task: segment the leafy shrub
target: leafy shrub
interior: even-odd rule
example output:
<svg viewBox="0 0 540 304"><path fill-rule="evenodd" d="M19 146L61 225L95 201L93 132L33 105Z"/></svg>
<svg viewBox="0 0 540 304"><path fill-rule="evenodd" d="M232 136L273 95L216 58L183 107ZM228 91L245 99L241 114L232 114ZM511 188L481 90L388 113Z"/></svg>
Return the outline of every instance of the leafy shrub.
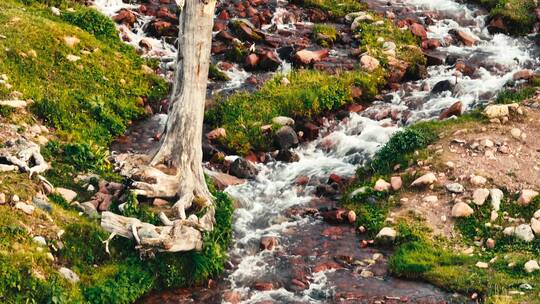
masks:
<svg viewBox="0 0 540 304"><path fill-rule="evenodd" d="M333 26L324 24L315 24L313 28L312 36L317 42L319 44L323 47L330 47L337 39L338 35L337 31Z"/></svg>
<svg viewBox="0 0 540 304"><path fill-rule="evenodd" d="M343 17L349 13L361 11L367 9L367 4L356 0L296 0L296 2L299 2L305 6L310 7L319 8L328 13L335 18Z"/></svg>
<svg viewBox="0 0 540 304"><path fill-rule="evenodd" d="M0 117L9 118L15 111L15 109L11 107L2 105L0 105Z"/></svg>
<svg viewBox="0 0 540 304"><path fill-rule="evenodd" d="M156 215L150 209L147 205L140 205L134 192L130 192L130 193L124 206L122 214L128 217L132 217L140 219L141 221L157 225L159 225L160 222Z"/></svg>
<svg viewBox="0 0 540 304"><path fill-rule="evenodd" d="M60 257L78 269L83 270L94 265L100 265L109 259L107 254L104 249L103 241L107 239L108 234L95 223L85 219L81 219L78 223L68 223L64 228L65 232L62 237L64 245L60 252Z"/></svg>

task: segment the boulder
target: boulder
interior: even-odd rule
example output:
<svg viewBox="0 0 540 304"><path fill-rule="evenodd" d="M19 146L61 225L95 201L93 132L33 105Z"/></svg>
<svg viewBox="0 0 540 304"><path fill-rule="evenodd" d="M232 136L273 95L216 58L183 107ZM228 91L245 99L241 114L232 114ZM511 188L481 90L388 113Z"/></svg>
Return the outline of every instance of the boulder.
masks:
<svg viewBox="0 0 540 304"><path fill-rule="evenodd" d="M297 52L294 56L294 60L298 63L304 65L309 65L320 61L325 58L329 56L329 52L327 49L323 49L315 51L305 49Z"/></svg>
<svg viewBox="0 0 540 304"><path fill-rule="evenodd" d="M458 183L448 183L450 184L446 184L445 187L450 193L454 193L459 194L464 192L465 190L464 186Z"/></svg>
<svg viewBox="0 0 540 304"><path fill-rule="evenodd" d="M272 250L278 245L278 241L276 237L274 236L262 236L260 240L260 249L263 250Z"/></svg>
<svg viewBox="0 0 540 304"><path fill-rule="evenodd" d="M457 39L467 46L473 46L476 42L476 38L475 38L470 34L462 30L457 29L453 29L448 32L451 34Z"/></svg>
<svg viewBox="0 0 540 304"><path fill-rule="evenodd" d="M133 26L137 20L135 15L132 11L125 9L121 9L116 15L112 17L113 21L131 26Z"/></svg>
<svg viewBox="0 0 540 304"><path fill-rule="evenodd" d="M45 196L35 196L32 198L32 202L35 206L44 211L50 213L52 212L52 206L48 201L47 197Z"/></svg>
<svg viewBox="0 0 540 304"><path fill-rule="evenodd" d="M347 220L348 218L349 223L354 225L356 222L357 217L355 212L352 210L350 210L347 215Z"/></svg>
<svg viewBox="0 0 540 304"><path fill-rule="evenodd" d="M534 198L539 194L538 192L533 190L526 189L521 191L518 201L519 204L525 206L529 205Z"/></svg>
<svg viewBox="0 0 540 304"><path fill-rule="evenodd" d="M467 204L463 202L458 202L452 207L451 216L457 218L468 217L474 213L474 210Z"/></svg>
<svg viewBox="0 0 540 304"><path fill-rule="evenodd" d="M477 186L482 186L486 184L487 183L487 179L484 177L476 175L472 175L470 179L471 184ZM491 147L492 145L487 144L486 147Z"/></svg>
<svg viewBox="0 0 540 304"><path fill-rule="evenodd" d="M456 102L451 106L443 111L439 116L439 118L440 120L448 118L454 116L459 116L462 114L463 110L463 105L461 101L457 101L459 102Z"/></svg>
<svg viewBox="0 0 540 304"><path fill-rule="evenodd" d="M427 34L426 30L423 25L416 23L414 23L409 26L409 27L413 35L414 35L422 39L422 40L426 40L427 38Z"/></svg>
<svg viewBox="0 0 540 304"><path fill-rule="evenodd" d="M283 162L291 163L292 162L296 162L300 160L299 155L296 153L290 150L282 150L284 149L280 150L279 151L276 157L276 160Z"/></svg>
<svg viewBox="0 0 540 304"><path fill-rule="evenodd" d="M295 122L292 118L283 116L277 116L272 119L272 123L275 124L282 126L292 126L296 123Z"/></svg>
<svg viewBox="0 0 540 304"><path fill-rule="evenodd" d="M491 19L487 27L489 33L493 34L502 33L508 33L508 29L505 23L503 18L500 16L494 17L496 18Z"/></svg>
<svg viewBox="0 0 540 304"><path fill-rule="evenodd" d="M433 87L431 91L432 94L438 94L447 91L453 91L454 87L454 84L449 80L443 80L438 82L433 86Z"/></svg>
<svg viewBox="0 0 540 304"><path fill-rule="evenodd" d="M517 238L526 242L530 242L533 241L535 237L532 229L530 225L528 224L521 224L515 228L514 235Z"/></svg>
<svg viewBox="0 0 540 304"><path fill-rule="evenodd" d="M256 177L258 173L258 169L250 162L243 158L239 157L232 163L230 167L229 172L233 175L240 178L252 178Z"/></svg>
<svg viewBox="0 0 540 304"><path fill-rule="evenodd" d="M33 205L30 205L23 202L17 202L14 207L17 209L18 209L29 215L30 215L34 212L35 208Z"/></svg>
<svg viewBox="0 0 540 304"><path fill-rule="evenodd" d="M223 128L217 128L207 133L206 136L209 140L214 140L222 138L225 138L227 135L226 130Z"/></svg>
<svg viewBox="0 0 540 304"><path fill-rule="evenodd" d="M504 193L499 189L495 188L490 190L491 202L493 210L498 211L500 210L500 205L502 200L504 196Z"/></svg>
<svg viewBox="0 0 540 304"><path fill-rule="evenodd" d="M64 267L62 267L59 269L59 273L60 275L71 283L76 283L80 281L80 279L78 275L76 273L69 269Z"/></svg>
<svg viewBox="0 0 540 304"><path fill-rule="evenodd" d="M530 260L524 264L524 268L525 272L529 273L536 272L534 271L540 270L540 266L536 260Z"/></svg>
<svg viewBox="0 0 540 304"><path fill-rule="evenodd" d="M241 19L237 19L229 23L232 31L241 39L250 41L255 42L263 40L262 33L256 31L255 27L247 20Z"/></svg>
<svg viewBox="0 0 540 304"><path fill-rule="evenodd" d="M509 109L508 105L489 105L484 109L484 113L489 119L495 118L499 118L504 117L509 115Z"/></svg>
<svg viewBox="0 0 540 304"><path fill-rule="evenodd" d="M432 184L437 181L437 178L434 174L430 172L414 180L411 186L415 187L421 187L428 186Z"/></svg>
<svg viewBox="0 0 540 304"><path fill-rule="evenodd" d="M391 188L391 184L382 179L378 179L375 184L374 186L374 190L380 192L385 192L390 190Z"/></svg>
<svg viewBox="0 0 540 304"><path fill-rule="evenodd" d="M365 55L360 58L360 63L362 68L366 70L371 72L378 68L380 64L378 60L377 59L373 57L368 55Z"/></svg>
<svg viewBox="0 0 540 304"><path fill-rule="evenodd" d="M540 236L540 221L537 219L533 217L532 219L531 217L530 225L532 230L536 236Z"/></svg>
<svg viewBox="0 0 540 304"><path fill-rule="evenodd" d="M234 176L225 173L212 171L212 172L213 173L209 174L212 178L214 184L218 190L223 190L229 186L232 186L242 184L246 182L246 180L238 178Z"/></svg>
<svg viewBox="0 0 540 304"><path fill-rule="evenodd" d="M390 182L391 186L394 191L397 191L401 189L403 183L401 177L399 176L392 176L390 180Z"/></svg>
<svg viewBox="0 0 540 304"><path fill-rule="evenodd" d="M473 202L477 205L483 205L490 194L490 193L489 189L481 188L480 189L476 189L473 193Z"/></svg>
<svg viewBox="0 0 540 304"><path fill-rule="evenodd" d="M377 242L385 244L392 243L394 242L397 236L397 231L394 229L390 227L383 227L376 236L375 238Z"/></svg>
<svg viewBox="0 0 540 304"><path fill-rule="evenodd" d="M299 142L298 137L295 131L289 126L282 126L276 133L274 138L277 146L278 147L283 150L287 150L298 145Z"/></svg>
<svg viewBox="0 0 540 304"><path fill-rule="evenodd" d="M56 187L58 188L55 188L56 192L60 195L69 203L70 203L77 197L77 193L75 191L68 189L60 187Z"/></svg>

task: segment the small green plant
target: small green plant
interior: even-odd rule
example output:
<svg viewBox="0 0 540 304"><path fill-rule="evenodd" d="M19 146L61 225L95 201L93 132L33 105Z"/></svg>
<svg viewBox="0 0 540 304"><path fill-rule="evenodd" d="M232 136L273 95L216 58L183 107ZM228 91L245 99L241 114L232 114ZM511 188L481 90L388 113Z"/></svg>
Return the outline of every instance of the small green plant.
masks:
<svg viewBox="0 0 540 304"><path fill-rule="evenodd" d="M312 37L317 43L323 47L330 47L336 42L338 35L337 30L333 26L325 24L316 24L313 28Z"/></svg>
<svg viewBox="0 0 540 304"><path fill-rule="evenodd" d="M113 21L109 18L98 12L94 9L81 7L77 10L73 12L64 12L62 16L68 22L86 31L100 39L109 40L119 40L119 35L117 34L116 27Z"/></svg>
<svg viewBox="0 0 540 304"><path fill-rule="evenodd" d="M319 8L326 12L328 12L332 17L337 18L344 17L346 14L365 10L367 8L367 4L356 0L304 0L300 2L305 6L310 7Z"/></svg>

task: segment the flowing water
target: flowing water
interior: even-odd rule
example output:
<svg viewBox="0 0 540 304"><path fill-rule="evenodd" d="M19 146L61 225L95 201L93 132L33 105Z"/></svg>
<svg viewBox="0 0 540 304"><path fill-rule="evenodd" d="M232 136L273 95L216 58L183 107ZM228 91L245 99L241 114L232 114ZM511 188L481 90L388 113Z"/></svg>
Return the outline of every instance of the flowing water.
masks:
<svg viewBox="0 0 540 304"><path fill-rule="evenodd" d="M406 125L420 120L436 118L440 112L460 100L466 111L492 101L501 89L511 81L515 72L525 69L536 69L538 50L533 41L526 38L512 38L502 34L490 35L486 28L484 11L449 0L413 0L391 1L391 6L375 0L369 3L374 10L399 10L407 7L410 14L437 13L433 23L427 28L429 37L443 40L453 28L469 33L479 41L473 46L444 45L436 50L448 57L458 57L474 63L478 67L473 76L466 76L457 71L453 65L429 66L427 79L404 84L401 89L382 101L378 101L361 114L353 114L339 122L329 121L318 139L298 147L295 151L300 157L300 161L292 163L275 162L258 165L260 172L256 178L245 184L227 188L227 192L240 203L234 214L234 244L230 251L232 266L220 281L218 290L232 290L241 295L243 303L255 303L265 300L272 300L278 303L326 303L349 297L352 303L370 303L374 299L408 299L416 303L438 301L462 301L454 296L422 283L403 281L387 276L385 265L373 266L374 278L365 278L356 273L354 268L346 270L329 270L312 273L308 270L321 261L335 260L336 255L352 256L356 259L369 258L376 250L358 248L358 238L353 229L339 228L342 236L335 239L324 236L328 225L313 217L285 216L291 208L301 206L316 206L322 201L314 199L316 181L326 181L331 173L344 177L354 175L356 168L370 158L401 126L393 124L391 119L372 120L373 115L382 111L394 111L398 113L409 113L400 120ZM173 62L175 49L163 41L153 39L154 51L146 55L165 58L164 62ZM95 0L96 7L110 16L126 5L119 0ZM276 236L280 245L273 251L259 250L259 243L262 236ZM141 17L138 24L130 33L134 46L144 37L143 29L148 20ZM232 70L233 81L227 85L228 89L239 87L249 74L238 68ZM437 94L430 93L432 88L442 80L449 80L455 89ZM299 285L291 282L301 271L311 282L306 288L294 288ZM167 298L172 303L184 302L173 293L166 297L149 297L148 302L160 302ZM295 179L305 175L311 179L306 187L296 186ZM274 282L271 289L256 287L257 282ZM283 11L279 3L273 21L278 22ZM197 293L212 293L209 289ZM292 23L280 26L293 27ZM210 300L198 300L201 304ZM190 301L198 302L192 296Z"/></svg>

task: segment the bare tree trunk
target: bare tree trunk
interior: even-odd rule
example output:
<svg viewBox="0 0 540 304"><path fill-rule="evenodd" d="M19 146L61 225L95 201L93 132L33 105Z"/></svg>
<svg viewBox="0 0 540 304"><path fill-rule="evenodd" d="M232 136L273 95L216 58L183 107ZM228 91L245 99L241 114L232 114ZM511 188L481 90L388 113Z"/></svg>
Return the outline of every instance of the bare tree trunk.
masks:
<svg viewBox="0 0 540 304"><path fill-rule="evenodd" d="M214 12L216 0L186 0L180 14L179 47L178 63L171 97L172 105L168 118L165 133L155 154L148 161L151 166L144 166L144 157L139 157L139 161L123 164L122 175L143 177L141 181L133 183L136 194L151 197L179 197L174 206L180 219L171 221L163 214L159 214L165 226L149 228L156 229L157 244L164 250L169 251L200 249L201 242L195 240L203 237L193 231L213 230L214 214L213 198L206 185L202 163L202 137L208 73L209 67ZM126 237L134 235L125 233L128 224L134 227L149 227L148 224L133 223L120 216L109 214L102 220L102 227L111 232ZM205 208L206 213L200 219L193 215L186 217L185 210L191 206L194 200L198 206ZM172 175L165 174L155 167L162 164L176 169L176 174ZM139 245L150 245L144 241Z"/></svg>

